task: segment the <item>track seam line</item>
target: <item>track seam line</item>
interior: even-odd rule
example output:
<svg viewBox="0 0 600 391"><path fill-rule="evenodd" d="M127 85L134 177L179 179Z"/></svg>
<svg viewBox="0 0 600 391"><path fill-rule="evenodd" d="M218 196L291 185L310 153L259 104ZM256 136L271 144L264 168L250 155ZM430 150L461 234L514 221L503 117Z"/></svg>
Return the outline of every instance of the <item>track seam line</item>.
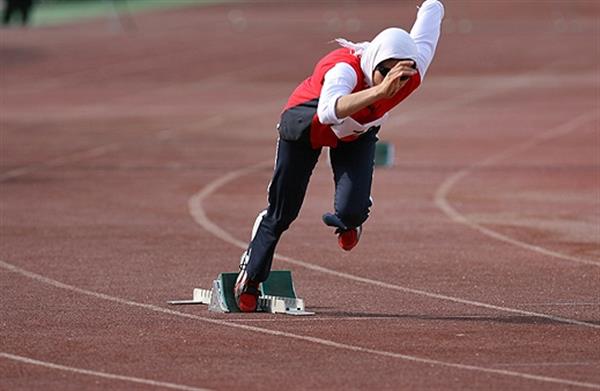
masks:
<svg viewBox="0 0 600 391"><path fill-rule="evenodd" d="M70 153L71 154L62 155L43 161L15 168L0 174L0 183L44 169L60 167L66 164L80 161L92 158L100 157L109 153L117 151L129 143L127 141L110 143ZM223 117L217 115L206 118L194 127L195 131L206 129L223 123ZM164 129L156 132L154 136L159 142L163 142L169 140L175 136L171 129Z"/></svg>
<svg viewBox="0 0 600 391"><path fill-rule="evenodd" d="M548 319L555 321L600 329L600 325L592 323L541 313L499 306L445 295L402 286L338 271L276 253L274 258L315 271L350 280L393 290L415 294L437 299L505 312ZM238 178L273 164L270 160L230 172L208 184L200 191L191 197L188 203L190 213L195 221L202 227L210 233L224 241L245 250L248 242L241 241L210 220L206 214L203 205L205 199L222 186Z"/></svg>
<svg viewBox="0 0 600 391"><path fill-rule="evenodd" d="M65 371L80 374L104 378L112 380L117 380L130 382L158 387L188 391L208 391L208 389L188 386L167 382L157 381L141 378L114 374L106 372L97 371L62 365L54 363L30 358L5 352L0 352L0 357L9 360L11 360L27 364L39 366L57 370Z"/></svg>
<svg viewBox="0 0 600 391"><path fill-rule="evenodd" d="M94 147L71 153L72 154L63 155L38 163L34 163L7 171L0 174L0 182L2 182L31 173L43 168L47 168L58 167L69 162L73 162L95 157L99 157L110 152L116 151L121 148L123 143L111 143Z"/></svg>
<svg viewBox="0 0 600 391"><path fill-rule="evenodd" d="M449 193L456 184L474 171L479 168L486 167L503 160L507 158L536 146L541 143L571 132L577 130L579 126L585 124L594 119L598 116L596 110L584 113L565 123L559 125L534 137L464 168L447 177L439 186L436 191L434 197L434 203L442 212L454 222L468 226L485 235L506 243L551 257L600 267L600 263L595 261L564 254L515 239L486 227L470 219L453 208L448 200Z"/></svg>
<svg viewBox="0 0 600 391"><path fill-rule="evenodd" d="M530 380L582 387L583 388L600 389L600 384L558 378L479 366L448 362L369 348L337 342L322 338L268 329L190 314L172 310L151 304L137 302L130 300L73 286L18 267L4 261L0 260L0 267L42 283L58 288L67 290L88 296L124 305L136 307L155 312L182 317L216 325L269 335L303 341L329 347L403 360L422 364L435 365L452 368L520 378Z"/></svg>

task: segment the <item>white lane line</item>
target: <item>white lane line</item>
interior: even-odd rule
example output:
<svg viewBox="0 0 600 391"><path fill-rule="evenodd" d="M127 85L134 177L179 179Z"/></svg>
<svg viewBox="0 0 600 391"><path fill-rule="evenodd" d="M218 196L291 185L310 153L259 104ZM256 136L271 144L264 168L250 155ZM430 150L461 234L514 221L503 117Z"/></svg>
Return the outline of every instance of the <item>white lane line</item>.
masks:
<svg viewBox="0 0 600 391"><path fill-rule="evenodd" d="M449 362L408 355L404 354L352 345L321 338L268 329L185 313L150 304L137 302L73 286L26 270L9 263L0 260L0 267L42 283L55 287L103 300L156 312L200 321L211 324L252 332L296 340L344 350L403 360L421 364L434 365L463 370L481 372L530 380L594 389L600 389L600 384L572 380L500 369L484 367L473 365Z"/></svg>
<svg viewBox="0 0 600 391"><path fill-rule="evenodd" d="M11 360L31 365L39 366L53 369L91 376L99 377L112 380L117 380L141 384L170 389L190 391L207 391L207 389L194 387L172 383L153 380L135 377L119 375L110 373L85 369L62 365L45 361L38 360L22 356L4 352L0 352L0 357Z"/></svg>
<svg viewBox="0 0 600 391"><path fill-rule="evenodd" d="M506 307L499 306L476 301L459 298L406 287L381 281L358 276L330 269L286 256L275 254L276 259L319 272L354 281L389 289L467 305L516 314L553 320L554 321L577 325L600 329L600 324L596 324L558 316ZM273 166L270 160L227 173L206 185L203 189L191 197L188 204L190 213L196 222L210 233L224 241L245 250L248 243L234 237L208 218L203 205L204 200L222 186L238 178L264 168Z"/></svg>
<svg viewBox="0 0 600 391"><path fill-rule="evenodd" d="M302 322L323 321L335 322L344 321L361 321L366 320L370 321L375 320L394 320L398 321L400 320L405 321L408 316L350 316L342 317L338 316L320 317L313 316L291 317L276 316L271 318L271 316L267 318L252 318L248 317L232 318L227 320L231 322L236 322L263 323L261 322L270 323Z"/></svg>
<svg viewBox="0 0 600 391"><path fill-rule="evenodd" d="M522 305L531 306L592 306L596 307L600 310L600 303L588 302L556 302L554 303L522 303Z"/></svg>
<svg viewBox="0 0 600 391"><path fill-rule="evenodd" d="M379 321L384 320L402 321L405 322L408 320L430 320L434 321L439 320L443 321L448 320L466 321L473 320L487 320L492 321L490 315L467 315L445 316L438 316L416 315L407 314L395 316L391 315L387 316L339 316L317 317L313 316L307 317L281 317L259 318L246 318L242 317L238 318L228 319L228 321L235 322L259 322L257 323L266 322L301 322L324 321L334 322L343 321L361 321L366 320L370 321L375 320Z"/></svg>
<svg viewBox="0 0 600 391"><path fill-rule="evenodd" d="M543 132L533 138L509 148L499 153L493 155L484 160L473 164L451 175L441 183L434 195L434 203L440 209L454 222L466 225L487 236L510 244L522 248L555 258L596 266L600 266L600 262L581 258L561 253L515 239L483 226L465 216L452 207L448 200L448 195L453 187L460 181L472 173L479 168L486 167L525 151L541 143L572 132L598 117L598 112L594 110L578 116L567 122Z"/></svg>
<svg viewBox="0 0 600 391"><path fill-rule="evenodd" d="M502 366L500 367L509 366L518 366L522 367L529 366L543 367L554 366L583 366L600 365L600 361L584 361L582 362L550 362L528 363L502 363L492 365L494 366Z"/></svg>

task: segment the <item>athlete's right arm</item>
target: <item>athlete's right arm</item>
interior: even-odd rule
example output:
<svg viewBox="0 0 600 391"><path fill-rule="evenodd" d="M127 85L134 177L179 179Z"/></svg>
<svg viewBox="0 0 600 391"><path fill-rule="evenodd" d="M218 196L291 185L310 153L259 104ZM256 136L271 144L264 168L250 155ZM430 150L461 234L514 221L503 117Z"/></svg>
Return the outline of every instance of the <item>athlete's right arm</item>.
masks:
<svg viewBox="0 0 600 391"><path fill-rule="evenodd" d="M412 67L414 62L408 60L406 61L399 61L389 72L381 82L377 85L358 92L343 96L338 99L336 103L336 114L338 118L350 116L381 99L392 98L408 81L408 79L402 80L406 76L410 77L417 73Z"/></svg>
<svg viewBox="0 0 600 391"><path fill-rule="evenodd" d="M322 124L337 125L341 123L348 116L339 116L336 110L336 103L340 97L350 94L357 85L357 75L353 68L348 63L340 62L333 67L325 74L323 84L320 95L317 109L317 113L319 120Z"/></svg>
<svg viewBox="0 0 600 391"><path fill-rule="evenodd" d="M356 73L350 65L345 63L339 63L326 73L318 104L317 113L320 122L324 124L335 125L341 124L346 118L381 99L393 97L404 85L406 81L400 79L404 76L412 76L416 71L412 70L412 61L400 61L390 71L383 81L378 85L355 93L351 93L357 82Z"/></svg>

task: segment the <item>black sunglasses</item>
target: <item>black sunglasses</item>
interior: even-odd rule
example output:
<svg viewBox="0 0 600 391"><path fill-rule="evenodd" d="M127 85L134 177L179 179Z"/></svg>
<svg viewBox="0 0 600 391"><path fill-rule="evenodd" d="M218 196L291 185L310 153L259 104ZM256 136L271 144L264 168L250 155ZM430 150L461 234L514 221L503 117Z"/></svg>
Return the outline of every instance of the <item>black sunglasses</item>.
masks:
<svg viewBox="0 0 600 391"><path fill-rule="evenodd" d="M392 68L385 67L383 64L378 64L375 69L385 78L387 74L391 71ZM407 80L410 78L407 76L403 76L400 80L405 81L403 80ZM413 60L413 64L411 67L414 69L416 69L416 64Z"/></svg>
<svg viewBox="0 0 600 391"><path fill-rule="evenodd" d="M378 64L375 69L385 78L389 72L390 72L391 68L386 67L381 64Z"/></svg>

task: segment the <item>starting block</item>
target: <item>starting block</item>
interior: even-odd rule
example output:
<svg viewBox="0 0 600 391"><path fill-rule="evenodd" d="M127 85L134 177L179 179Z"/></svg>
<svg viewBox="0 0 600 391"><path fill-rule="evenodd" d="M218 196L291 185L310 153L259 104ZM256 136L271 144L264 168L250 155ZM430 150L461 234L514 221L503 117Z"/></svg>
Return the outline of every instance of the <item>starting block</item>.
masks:
<svg viewBox="0 0 600 391"><path fill-rule="evenodd" d="M258 300L257 311L273 313L279 313L291 315L313 315L315 312L309 312L305 310L304 301L296 296L290 271L284 270L271 271L268 279L262 283L260 287L261 295ZM201 304L207 305L210 311L225 313L241 312L237 306L233 292L233 290L238 273L220 273L217 278L213 281L212 290L197 288L193 289L193 296L191 300L178 300L167 302L172 305L178 305Z"/></svg>
<svg viewBox="0 0 600 391"><path fill-rule="evenodd" d="M384 167L389 167L393 166L394 162L394 156L395 152L394 145L387 142L379 141L376 143L375 156L375 166Z"/></svg>

